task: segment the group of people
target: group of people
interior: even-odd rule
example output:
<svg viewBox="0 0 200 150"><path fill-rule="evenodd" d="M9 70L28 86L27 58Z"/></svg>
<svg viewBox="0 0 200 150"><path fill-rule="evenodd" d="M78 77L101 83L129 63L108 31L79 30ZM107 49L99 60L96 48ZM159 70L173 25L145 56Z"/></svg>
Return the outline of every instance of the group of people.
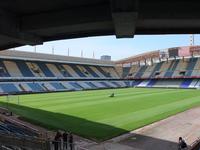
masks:
<svg viewBox="0 0 200 150"><path fill-rule="evenodd" d="M56 136L55 134L53 145L54 143L54 150L58 150L62 149L67 150L72 150L74 149L73 146L74 148L73 144L74 146L74 141L72 133L68 132L65 131L63 134L59 131L57 131ZM64 146L63 147L63 148L60 147Z"/></svg>
<svg viewBox="0 0 200 150"><path fill-rule="evenodd" d="M59 131L58 130L55 136L53 144L54 144L54 150L62 150L60 149L67 150L73 150L74 148L74 141L72 133L68 132L65 131L63 134ZM179 137L178 144L178 150L186 150L188 147L185 141L182 137ZM63 147L63 148L60 147L64 146Z"/></svg>

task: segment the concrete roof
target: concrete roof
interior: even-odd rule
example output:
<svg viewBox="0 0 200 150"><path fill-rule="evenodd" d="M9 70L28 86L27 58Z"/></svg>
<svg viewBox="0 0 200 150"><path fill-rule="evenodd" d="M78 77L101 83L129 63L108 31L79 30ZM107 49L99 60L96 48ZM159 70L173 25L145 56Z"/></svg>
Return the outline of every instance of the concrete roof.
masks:
<svg viewBox="0 0 200 150"><path fill-rule="evenodd" d="M0 49L2 50L23 45L37 45L47 41L85 37L91 36L112 35L116 35L117 38L128 38L132 37L136 34L163 34L186 33L200 33L200 8L199 10L200 1L188 0L113 0L0 0Z"/></svg>

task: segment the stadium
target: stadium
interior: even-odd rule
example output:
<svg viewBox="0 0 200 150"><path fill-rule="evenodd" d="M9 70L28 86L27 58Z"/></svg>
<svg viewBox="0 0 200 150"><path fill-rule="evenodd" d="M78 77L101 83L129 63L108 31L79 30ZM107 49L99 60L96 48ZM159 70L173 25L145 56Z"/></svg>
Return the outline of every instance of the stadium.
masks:
<svg viewBox="0 0 200 150"><path fill-rule="evenodd" d="M48 133L58 130L72 132L79 141L75 144L76 149L101 149L101 144L97 144L117 138L121 140L111 146L115 147L121 142L125 143L130 139L131 131L138 129L142 129L151 124L167 118L194 107L199 106L200 102L199 99L200 95L199 90L200 84L199 80L200 76L200 46L186 46L152 51L117 61L105 61L93 59L37 53L8 50L0 52L0 70L1 78L0 87L1 95L0 99L1 111L1 115L6 114L2 120L0 128L3 134L8 133L15 136L25 136L34 137L40 150L44 144L37 139L42 138L50 138L52 133ZM188 137L187 141L190 141L192 145L199 137ZM177 147L174 143L166 143L166 149ZM191 128L187 129L183 135L177 131L180 136L187 135ZM159 143L155 142L153 147L159 146L165 142ZM132 147L128 144L120 149ZM160 134L156 132L155 138L159 138ZM177 137L172 135L171 140ZM16 140L14 144L20 144ZM149 147L148 143L142 143ZM174 124L179 124L175 120ZM164 128L164 124L159 125ZM165 130L170 130L171 126ZM41 130L40 127L45 128ZM31 146L25 144L24 146Z"/></svg>
<svg viewBox="0 0 200 150"><path fill-rule="evenodd" d="M162 1L154 0L77 0L0 0L0 7L0 142L0 149L5 150L200 150L200 48L199 44L200 22L200 2L184 0ZM93 54L92 58L83 56L83 50ZM189 37L190 33L190 45L186 39ZM47 52L52 46L52 53ZM98 57L94 57L94 50ZM27 49L31 47L34 52ZM77 54L81 51L81 57ZM68 48L68 55L65 54Z"/></svg>

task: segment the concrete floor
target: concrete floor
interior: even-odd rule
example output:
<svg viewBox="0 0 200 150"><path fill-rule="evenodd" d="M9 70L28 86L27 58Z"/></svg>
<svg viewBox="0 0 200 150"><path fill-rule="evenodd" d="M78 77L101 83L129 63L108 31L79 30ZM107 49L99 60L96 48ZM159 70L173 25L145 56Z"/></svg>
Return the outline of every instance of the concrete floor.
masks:
<svg viewBox="0 0 200 150"><path fill-rule="evenodd" d="M178 137L181 137L180 136L184 138L188 145L191 145L194 141L200 137L200 107L196 108L194 108L178 114L176 115L163 120L144 127L123 135L104 142L100 144L91 146L92 147L87 147L91 150L177 150L177 145Z"/></svg>

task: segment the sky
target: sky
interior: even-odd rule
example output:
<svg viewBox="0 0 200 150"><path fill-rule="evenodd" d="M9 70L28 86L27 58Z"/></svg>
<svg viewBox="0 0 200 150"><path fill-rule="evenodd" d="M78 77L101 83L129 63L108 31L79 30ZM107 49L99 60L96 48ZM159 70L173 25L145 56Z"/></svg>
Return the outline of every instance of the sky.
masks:
<svg viewBox="0 0 200 150"><path fill-rule="evenodd" d="M43 43L43 45L37 45L36 48L36 52L45 53L52 53L52 49L54 49L54 54L63 55L68 55L68 48L69 50L69 56L72 56L81 57L81 50L82 52L84 57L88 58L92 58L94 53L95 58L99 59L101 55L110 55L112 58L112 60L117 60L125 58L148 51L164 49L172 47L186 46L190 45L190 35L139 35L132 38L118 39L117 40L115 36L104 36L84 38L73 39L63 40L48 42ZM18 50L34 52L35 47L33 46L21 46L23 47L18 47L14 50ZM200 45L200 35L195 35L195 45Z"/></svg>

